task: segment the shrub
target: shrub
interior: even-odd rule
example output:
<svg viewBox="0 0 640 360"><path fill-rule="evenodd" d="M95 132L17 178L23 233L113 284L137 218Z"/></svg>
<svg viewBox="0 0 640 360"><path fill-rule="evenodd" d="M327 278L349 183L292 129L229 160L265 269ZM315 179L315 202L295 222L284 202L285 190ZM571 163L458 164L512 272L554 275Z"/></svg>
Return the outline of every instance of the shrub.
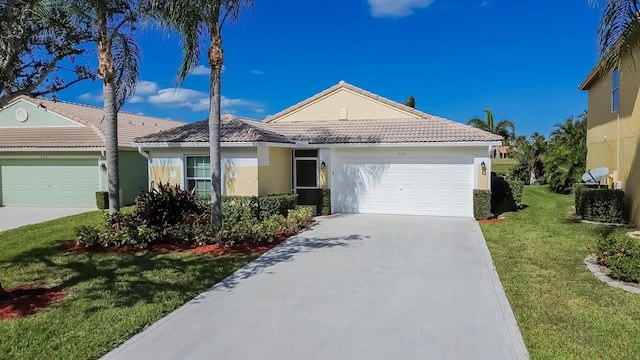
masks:
<svg viewBox="0 0 640 360"><path fill-rule="evenodd" d="M331 214L331 193L330 189L322 189L321 192L321 199L320 203L321 208L319 212L320 215L326 216Z"/></svg>
<svg viewBox="0 0 640 360"><path fill-rule="evenodd" d="M106 191L99 191L95 193L96 197L96 205L98 209L103 210L108 209L109 207L108 192Z"/></svg>
<svg viewBox="0 0 640 360"><path fill-rule="evenodd" d="M574 187L574 202L576 214L582 216L583 212L582 203L582 192L586 187L582 184L576 184Z"/></svg>
<svg viewBox="0 0 640 360"><path fill-rule="evenodd" d="M487 190L473 190L474 210L474 215L475 219L480 220L489 218L492 216L491 209L491 191Z"/></svg>
<svg viewBox="0 0 640 360"><path fill-rule="evenodd" d="M507 179L508 185L510 189L510 193L513 200L518 209L522 206L522 199L524 186L524 182L521 181L516 179Z"/></svg>
<svg viewBox="0 0 640 360"><path fill-rule="evenodd" d="M224 196L222 199L222 207L223 223L236 223L249 221L251 219L258 219L259 215L259 205L257 197L247 196Z"/></svg>
<svg viewBox="0 0 640 360"><path fill-rule="evenodd" d="M95 227L89 226L80 226L76 231L76 241L88 247L93 246L98 246L105 247L114 246L118 247L126 245L141 248L145 248L151 243L159 240L162 236L161 232L156 228L147 226L139 223L134 214L117 213L112 215L108 215L100 226Z"/></svg>
<svg viewBox="0 0 640 360"><path fill-rule="evenodd" d="M625 223L624 202L624 192L619 190L601 189L584 188L579 191L579 203L575 210L580 211L578 214L585 220L607 223Z"/></svg>
<svg viewBox="0 0 640 360"><path fill-rule="evenodd" d="M622 233L617 232L611 234L599 242L598 247L598 262L602 265L608 267L610 271L609 276L623 281L640 282L640 241L630 237Z"/></svg>
<svg viewBox="0 0 640 360"><path fill-rule="evenodd" d="M257 198L259 211L259 219L262 220L268 219L272 216L278 214L286 216L289 210L295 209L298 199L298 194L280 194L278 195L274 195L262 196Z"/></svg>
<svg viewBox="0 0 640 360"><path fill-rule="evenodd" d="M137 216L140 221L148 226L166 227L182 223L185 219L206 218L208 207L206 203L199 199L192 193L181 188L177 185L164 184L160 183L149 191L142 192L137 196L136 201L137 206L136 211Z"/></svg>

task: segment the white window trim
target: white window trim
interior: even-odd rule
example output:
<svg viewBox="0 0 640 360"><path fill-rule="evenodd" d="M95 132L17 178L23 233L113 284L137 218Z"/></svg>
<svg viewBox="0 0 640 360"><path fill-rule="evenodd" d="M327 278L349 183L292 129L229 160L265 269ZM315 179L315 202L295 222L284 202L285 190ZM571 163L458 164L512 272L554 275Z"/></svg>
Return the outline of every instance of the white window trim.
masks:
<svg viewBox="0 0 640 360"><path fill-rule="evenodd" d="M190 191L189 186L189 181L192 180L204 180L209 181L210 184L211 182L211 178L209 177L189 177L188 174L188 158L203 157L208 157L210 160L210 155L198 154L190 154L184 156L184 178L185 176L184 188L185 190Z"/></svg>

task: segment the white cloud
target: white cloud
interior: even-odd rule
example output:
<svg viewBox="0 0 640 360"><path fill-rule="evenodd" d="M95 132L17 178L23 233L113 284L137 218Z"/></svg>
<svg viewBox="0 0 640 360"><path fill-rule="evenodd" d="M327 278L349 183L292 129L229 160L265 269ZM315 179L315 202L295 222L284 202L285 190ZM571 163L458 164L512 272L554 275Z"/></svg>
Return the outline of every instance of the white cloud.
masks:
<svg viewBox="0 0 640 360"><path fill-rule="evenodd" d="M380 18L387 17L404 17L413 14L415 9L422 9L427 7L435 0L368 0L372 16Z"/></svg>
<svg viewBox="0 0 640 360"><path fill-rule="evenodd" d="M158 89L158 87L157 83L151 81L141 80L137 83L135 95L141 96L144 95L148 95L156 93Z"/></svg>
<svg viewBox="0 0 640 360"><path fill-rule="evenodd" d="M78 99L86 101L95 102L100 102L104 101L103 94L97 94L85 93L79 96L78 95Z"/></svg>
<svg viewBox="0 0 640 360"><path fill-rule="evenodd" d="M144 102L144 98L140 96L136 95L135 95L129 99L129 103L140 103Z"/></svg>
<svg viewBox="0 0 640 360"><path fill-rule="evenodd" d="M253 69L249 72L251 72L251 74L258 75L262 75L265 73L262 71Z"/></svg>
<svg viewBox="0 0 640 360"><path fill-rule="evenodd" d="M146 101L149 103L161 106L172 107L176 108L183 107L189 108L194 112L204 111L209 109L209 93L190 89L168 88L159 90L156 94L149 96ZM260 110L261 106L259 103L243 99L233 99L222 96L221 101L221 107L223 112L235 112L237 108L245 108L253 110L256 109Z"/></svg>

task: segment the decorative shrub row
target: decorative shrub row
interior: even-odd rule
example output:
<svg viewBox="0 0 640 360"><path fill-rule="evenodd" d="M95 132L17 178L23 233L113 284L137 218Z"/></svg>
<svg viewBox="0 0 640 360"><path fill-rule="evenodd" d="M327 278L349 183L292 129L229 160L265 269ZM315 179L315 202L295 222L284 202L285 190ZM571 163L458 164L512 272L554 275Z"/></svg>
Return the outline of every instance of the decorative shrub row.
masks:
<svg viewBox="0 0 640 360"><path fill-rule="evenodd" d="M624 192L620 190L602 189L588 188L584 186L577 186L575 189L575 202L576 214L580 216L585 220L607 223L625 223L624 197Z"/></svg>
<svg viewBox="0 0 640 360"><path fill-rule="evenodd" d="M154 226L150 227L140 223L133 214L126 214L120 213L107 217L101 226L80 226L76 231L76 241L86 246L98 246L105 247L114 246L118 247L127 245L139 248L145 248L154 242L167 241L182 243L190 243L199 245L217 243L221 243L230 246L238 242L265 243L271 242L280 236L290 236L307 227L312 221L312 212L310 207L303 207L296 210L289 210L287 217L277 214L261 221L252 216L239 218L235 221L224 220L221 228L207 223L201 224L179 224L163 227Z"/></svg>
<svg viewBox="0 0 640 360"><path fill-rule="evenodd" d="M96 205L98 209L103 210L108 209L109 207L108 191L99 191L97 192L96 193Z"/></svg>
<svg viewBox="0 0 640 360"><path fill-rule="evenodd" d="M608 267L610 271L609 276L623 281L640 282L640 242L636 239L630 237L623 233L615 233L611 234L599 242L598 247L598 262L602 265Z"/></svg>
<svg viewBox="0 0 640 360"><path fill-rule="evenodd" d="M474 215L475 219L479 220L486 219L492 217L491 208L491 191L487 190L473 190L474 211Z"/></svg>

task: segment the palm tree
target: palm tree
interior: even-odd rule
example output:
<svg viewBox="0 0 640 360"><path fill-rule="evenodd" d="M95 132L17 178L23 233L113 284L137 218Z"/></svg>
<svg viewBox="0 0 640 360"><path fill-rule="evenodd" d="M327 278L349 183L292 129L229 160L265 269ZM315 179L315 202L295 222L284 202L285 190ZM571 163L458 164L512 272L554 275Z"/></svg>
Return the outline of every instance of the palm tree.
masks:
<svg viewBox="0 0 640 360"><path fill-rule="evenodd" d="M473 118L468 121L467 124L482 130L488 131L495 134L499 135L503 137L503 145L507 145L511 143L515 138L515 126L513 122L507 119L502 120L497 123L495 123L493 115L491 109L488 108L483 110L486 115L486 120L482 120L478 118Z"/></svg>
<svg viewBox="0 0 640 360"><path fill-rule="evenodd" d="M150 14L160 25L178 32L181 38L183 46L183 59L178 74L178 81L180 86L186 77L198 64L200 56L200 47L201 41L208 45L208 52L207 59L211 68L210 81L209 136L210 148L211 184L211 223L217 225L222 224L220 141L221 74L223 65L222 34L222 28L227 23L237 20L242 8L253 6L253 0L150 0Z"/></svg>
<svg viewBox="0 0 640 360"><path fill-rule="evenodd" d="M584 173L586 166L587 147L586 140L587 126L586 128L587 117L586 113L582 113L579 120L569 117L562 123L555 124L556 129L552 133L549 143L549 148L544 159L545 175L552 190L559 193L567 193L571 191L574 184L580 181L580 177Z"/></svg>
<svg viewBox="0 0 640 360"><path fill-rule="evenodd" d="M604 11L597 32L597 48L601 59L599 66L603 73L610 73L620 64L620 60L627 58L632 58L634 63L640 59L640 14L640 0L604 0ZM599 4L601 0L589 0L590 4L595 5Z"/></svg>
<svg viewBox="0 0 640 360"><path fill-rule="evenodd" d="M93 39L97 47L98 63L97 75L103 84L105 135L109 201L109 211L112 215L120 210L119 187L118 136L117 115L127 98L133 95L135 91L139 73L138 65L140 58L140 51L132 34L138 18L139 3L134 0L58 0L57 6L70 6L79 22L90 24L93 34Z"/></svg>

